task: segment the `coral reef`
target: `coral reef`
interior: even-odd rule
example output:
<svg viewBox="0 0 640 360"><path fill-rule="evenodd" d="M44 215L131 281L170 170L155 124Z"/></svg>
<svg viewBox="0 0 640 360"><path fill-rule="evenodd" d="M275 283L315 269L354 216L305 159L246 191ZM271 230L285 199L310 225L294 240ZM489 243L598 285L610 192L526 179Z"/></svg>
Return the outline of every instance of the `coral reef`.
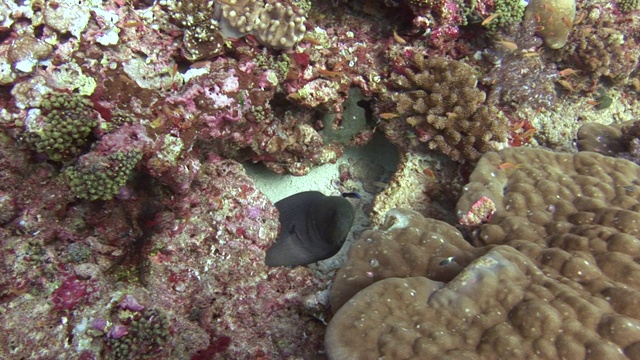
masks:
<svg viewBox="0 0 640 360"><path fill-rule="evenodd" d="M79 157L75 164L65 170L72 191L77 197L90 200L109 200L118 193L128 180L134 168L146 150L145 148L151 141L147 136L143 127L138 124L134 125L125 124L113 132L104 136L92 151Z"/></svg>
<svg viewBox="0 0 640 360"><path fill-rule="evenodd" d="M463 217L480 198L486 197L496 204L496 210L486 222L472 225L478 228L473 237L474 248L466 242L455 228L407 210L391 210L382 229L366 233L352 248L348 265L338 273L332 293L332 305L337 312L328 329L325 341L330 359L346 359L360 356L425 357L525 357L534 353L546 359L579 354L590 354L598 358L637 358L640 318L632 305L640 296L637 278L638 265L634 261L640 196L634 189L640 167L630 162L593 153L563 154L537 149L512 148L485 154L472 174L458 205L459 217ZM504 162L518 165L508 169L499 168ZM350 301L346 299L363 287ZM529 316L534 310L539 316Z"/></svg>
<svg viewBox="0 0 640 360"><path fill-rule="evenodd" d="M475 248L467 242L456 228L442 221L426 218L414 211L395 208L388 212L384 223L379 227L385 231L373 230L365 231L349 251L349 261L337 274L331 289L331 309L336 312L359 291L374 283L390 277L402 277L425 276L434 281L447 282L451 280L472 261L485 252ZM456 261L447 261L451 258Z"/></svg>
<svg viewBox="0 0 640 360"><path fill-rule="evenodd" d="M490 30L495 31L501 28L507 27L521 22L525 11L525 2L514 0L496 0L492 13L495 18L486 25Z"/></svg>
<svg viewBox="0 0 640 360"><path fill-rule="evenodd" d="M394 174L383 190L378 193L375 198L369 214L373 228L381 227L388 211L397 207L410 208L424 216L455 223L454 207L466 180L459 173L458 164L443 156L436 157L426 154L407 152L400 155L400 162Z"/></svg>
<svg viewBox="0 0 640 360"><path fill-rule="evenodd" d="M384 214L393 207L409 207L422 215L454 224L467 235L497 236L491 225L507 226L502 198L490 192L470 200L457 219L455 205L481 153L513 145L572 149L575 130L585 122L616 123L640 118L637 31L640 21L633 1L576 1L577 14L565 46L557 50L548 49L534 34L536 20L522 23L522 0L422 0L400 1L342 0L182 0L26 1L0 0L0 263L0 358L144 358L142 351L157 359L235 359L324 358L322 340L329 314L329 285L335 269L343 265L349 245L365 229L384 225ZM331 178L316 178L328 192L361 191L362 199L350 199L356 210L353 230L333 261L290 269L265 267L265 255L280 231L277 210L245 173L242 166L252 161L279 181L274 192L291 189L288 175L303 175L324 164L341 161ZM411 258L412 251L401 251L408 264L442 276L438 281L453 283L460 272L481 270L483 256L510 261L509 269L535 272L542 268L540 258L527 260L505 248L474 248L459 244L470 253L457 260L454 248L436 260ZM602 272L630 239L614 233L609 254L599 253ZM636 125L624 129L622 158L636 153ZM519 174L527 169L515 158L496 165L495 174ZM381 254L372 276L381 278L390 259ZM427 221L446 237L462 238L452 228ZM635 197L632 185L623 184L627 195L617 194L623 203ZM360 151L375 154L376 162L350 156ZM585 211L572 215L568 222L592 219ZM531 229L524 225L506 231L530 236ZM406 245L417 250L421 244L407 233ZM508 282L511 277L499 272L486 278ZM583 300L590 302L596 291L592 283ZM396 173L392 174L398 152L403 155ZM582 286L562 279L579 292ZM566 179L580 180L567 170ZM498 340L488 337L483 347Z"/></svg>
<svg viewBox="0 0 640 360"><path fill-rule="evenodd" d="M622 12L630 12L637 9L639 4L638 0L621 0L617 1L619 7Z"/></svg>
<svg viewBox="0 0 640 360"><path fill-rule="evenodd" d="M325 145L320 134L311 126L293 118L294 114L279 107L274 109L271 100L275 95L279 79L272 70L264 70L251 60L239 63L231 59L219 59L204 66L200 74L193 76L180 92L168 98L165 105L169 114L178 114L182 117L178 120L168 116L163 126L171 126L171 122L184 122L183 128L192 128L191 141L201 140L197 144L208 150L212 150L221 155L241 161L251 160L261 161L276 172L288 172L302 175L308 172L311 166L333 161L341 154L341 146L334 144ZM190 148L192 143L183 145ZM197 107L198 112L193 114Z"/></svg>
<svg viewBox="0 0 640 360"><path fill-rule="evenodd" d="M304 23L306 19L299 8L292 5L280 2L271 3L263 0L197 1L163 0L159 3L164 6L173 20L185 29L183 40L184 54L191 60L214 57L223 54L227 48L224 39L237 38L250 34L256 37L260 43L276 49L289 49L302 39L306 31Z"/></svg>
<svg viewBox="0 0 640 360"><path fill-rule="evenodd" d="M277 214L272 204L255 189L238 163L213 157L203 163L188 192L170 199L155 199L167 205L144 217L152 228L147 247L140 249L148 267L144 287L140 286L127 266L112 275L109 271L127 236L143 236L127 220L128 214L116 206L97 207L87 203L69 207L66 220L47 218L49 209L59 216L70 202L58 196L47 183L41 189L50 193L45 197L39 192L31 196L46 202L41 209L33 207L33 220L21 214L21 221L2 229L2 255L5 266L2 271L2 302L13 310L4 312L0 339L9 346L0 349L3 358L32 357L66 357L83 351L91 358L98 358L102 352L128 358L139 358L140 351L150 350L156 358L188 358L202 354L205 358L228 357L243 359L259 357L298 356L310 358L321 344L322 324L314 318L326 316L322 307L306 301L324 288L307 268L287 269L269 269L263 265L265 251L278 232ZM90 254L72 255L80 264L68 264L68 242L88 247ZM136 198L145 197L145 190L136 189L127 203L131 212L147 211ZM25 231L36 234L28 243L10 232ZM25 186L44 179L36 175L28 177ZM265 329L265 324L271 324L272 330ZM309 337L298 337L306 331ZM38 215L41 223L33 223Z"/></svg>
<svg viewBox="0 0 640 360"><path fill-rule="evenodd" d="M417 52L411 59L411 67L404 68L400 74L393 73L390 80L391 86L394 90L383 95L383 103L379 106L384 109L389 109L393 117L381 126L391 140L406 148L419 147L422 143L426 149L439 151L457 161L478 159L484 152L497 149L499 143L506 141L506 119L501 116L499 110L484 104L487 95L477 88L477 77L472 68L461 62L439 57L426 58Z"/></svg>
<svg viewBox="0 0 640 360"><path fill-rule="evenodd" d="M221 9L223 22L223 26L227 24L239 34L254 34L260 42L271 47L281 49L285 49L293 47L304 36L306 29L304 23L306 19L296 7L278 2L274 4L268 3L263 0L231 0L222 2Z"/></svg>
<svg viewBox="0 0 640 360"><path fill-rule="evenodd" d="M219 30L219 23L214 16L216 3L215 1L207 1L203 0L195 1L163 1L159 3L166 7L171 18L182 27L184 28L183 43L184 49L183 53L185 57L191 60L195 60L207 57L213 57L223 54L225 50L223 37Z"/></svg>
<svg viewBox="0 0 640 360"><path fill-rule="evenodd" d="M120 308L116 316L118 324L112 324L106 335L108 347L112 350L114 359L126 359L148 357L161 357L163 350L163 346L170 340L171 336L169 328L169 321L166 314L156 309L146 309L140 305L136 307L124 307L121 302Z"/></svg>
<svg viewBox="0 0 640 360"><path fill-rule="evenodd" d="M584 73L581 79L570 79L574 90L581 90L594 91L597 83L605 86L626 84L633 76L640 61L640 51L635 34L638 18L630 14L616 16L596 5L589 5L584 8L580 22L575 23L571 41L561 49L559 54L569 67Z"/></svg>

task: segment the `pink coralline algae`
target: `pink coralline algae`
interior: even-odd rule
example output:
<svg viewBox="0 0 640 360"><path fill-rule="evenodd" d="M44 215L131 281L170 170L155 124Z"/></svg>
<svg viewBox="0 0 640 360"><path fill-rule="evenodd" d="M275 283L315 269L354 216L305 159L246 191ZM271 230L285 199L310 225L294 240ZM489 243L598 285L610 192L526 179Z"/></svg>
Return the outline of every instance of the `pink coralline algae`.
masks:
<svg viewBox="0 0 640 360"><path fill-rule="evenodd" d="M120 303L119 305L120 309L127 310L136 311L140 311L145 308L144 307L144 306L139 304L135 298L131 295L129 294L125 296L125 297Z"/></svg>
<svg viewBox="0 0 640 360"><path fill-rule="evenodd" d="M128 331L126 326L122 325L115 325L110 328L108 333L107 336L114 339L119 339L128 334Z"/></svg>
<svg viewBox="0 0 640 360"><path fill-rule="evenodd" d="M487 222L491 219L496 210L496 205L489 197L483 196L474 203L466 214L460 214L459 219L459 223L466 226L475 227Z"/></svg>
<svg viewBox="0 0 640 360"><path fill-rule="evenodd" d="M69 311L74 309L81 303L85 303L88 297L94 290L88 282L80 280L75 276L72 275L66 278L62 284L51 294L51 299L54 304L53 309L59 311Z"/></svg>

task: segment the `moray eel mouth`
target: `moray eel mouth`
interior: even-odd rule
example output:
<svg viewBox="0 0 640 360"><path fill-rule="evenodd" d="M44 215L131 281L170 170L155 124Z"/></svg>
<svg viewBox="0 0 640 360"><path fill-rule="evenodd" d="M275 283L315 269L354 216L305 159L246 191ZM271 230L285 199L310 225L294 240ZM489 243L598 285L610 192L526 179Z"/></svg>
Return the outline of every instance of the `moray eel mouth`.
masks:
<svg viewBox="0 0 640 360"><path fill-rule="evenodd" d="M279 212L279 219L281 226L279 235L275 242L266 252L265 262L266 266L290 266L307 265L333 256L340 250L354 222L355 212L353 205L342 196L328 196L316 191L309 191L292 195L274 203Z"/></svg>

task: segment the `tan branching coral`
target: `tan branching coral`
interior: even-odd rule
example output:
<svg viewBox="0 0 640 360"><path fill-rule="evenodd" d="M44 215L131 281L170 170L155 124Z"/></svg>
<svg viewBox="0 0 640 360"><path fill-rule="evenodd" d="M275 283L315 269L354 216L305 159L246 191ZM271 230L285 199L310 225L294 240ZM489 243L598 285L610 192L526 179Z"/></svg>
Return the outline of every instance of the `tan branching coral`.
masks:
<svg viewBox="0 0 640 360"><path fill-rule="evenodd" d="M304 23L306 19L298 8L279 2L273 4L263 0L179 0L173 1L161 0L160 4L166 7L171 17L186 30L183 41L187 59L194 60L207 57L211 58L224 53L224 38L237 38L250 34L254 35L263 45L278 49L287 49L292 47L304 36L306 29Z"/></svg>
<svg viewBox="0 0 640 360"><path fill-rule="evenodd" d="M575 358L610 359L640 358L640 265L635 261L640 255L640 193L639 189L640 167L628 161L588 152L564 154L529 148L509 148L498 153L488 152L480 160L458 205L461 218L483 197L495 202L496 211L487 223L479 224L473 238L474 247L465 242L455 228L406 210L391 210L382 230L367 232L352 248L348 265L338 273L331 302L337 307L361 287L367 287L341 306L328 327L325 341L330 359L406 358L477 359L500 358L538 358L542 359Z"/></svg>
<svg viewBox="0 0 640 360"><path fill-rule="evenodd" d="M227 24L241 35L248 34L253 34L262 43L268 46L279 49L284 49L293 47L304 36L306 29L304 23L306 19L297 9L289 5L278 2L274 4L268 3L262 0L227 0L220 1L221 5L223 26Z"/></svg>
<svg viewBox="0 0 640 360"><path fill-rule="evenodd" d="M390 80L392 91L384 95L382 108L387 108L399 117L390 120L382 125L389 138L405 147L417 146L422 142L430 150L436 150L445 154L458 162L466 159L477 160L484 152L496 149L497 144L506 140L506 127L504 118L498 110L484 104L487 95L477 88L477 77L473 69L462 62L440 57L426 58L418 52L411 60L411 65L404 69L403 74L393 73Z"/></svg>

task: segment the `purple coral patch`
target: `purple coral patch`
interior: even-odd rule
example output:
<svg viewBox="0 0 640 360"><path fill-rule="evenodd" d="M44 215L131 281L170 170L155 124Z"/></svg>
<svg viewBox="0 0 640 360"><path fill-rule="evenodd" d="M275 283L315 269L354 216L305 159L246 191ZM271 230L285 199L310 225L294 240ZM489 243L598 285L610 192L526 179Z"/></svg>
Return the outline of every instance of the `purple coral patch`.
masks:
<svg viewBox="0 0 640 360"><path fill-rule="evenodd" d="M125 296L125 297L120 303L119 305L120 309L127 310L136 311L140 311L145 308L144 307L144 306L138 303L136 299L131 295L129 294Z"/></svg>
<svg viewBox="0 0 640 360"><path fill-rule="evenodd" d="M110 329L107 335L108 335L109 338L118 339L128 334L128 330L126 326L122 325L115 325L110 328Z"/></svg>
<svg viewBox="0 0 640 360"><path fill-rule="evenodd" d="M87 284L81 281L75 276L68 276L63 282L52 294L51 299L54 304L54 310L61 311L68 311L73 309L91 293L91 291Z"/></svg>

